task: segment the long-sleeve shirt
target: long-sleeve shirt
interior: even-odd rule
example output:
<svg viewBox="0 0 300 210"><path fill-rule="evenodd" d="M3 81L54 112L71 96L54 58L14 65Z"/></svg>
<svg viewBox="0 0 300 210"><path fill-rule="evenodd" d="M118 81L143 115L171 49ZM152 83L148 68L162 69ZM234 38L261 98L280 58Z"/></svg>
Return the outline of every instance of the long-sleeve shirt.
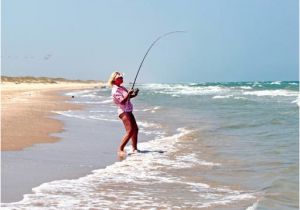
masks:
<svg viewBox="0 0 300 210"><path fill-rule="evenodd" d="M128 92L128 91L125 87L121 86L113 85L111 93L113 100L113 101L118 107L118 115L122 114L124 112L132 112L133 108L133 106L129 98L125 103L121 104L121 101L127 96Z"/></svg>

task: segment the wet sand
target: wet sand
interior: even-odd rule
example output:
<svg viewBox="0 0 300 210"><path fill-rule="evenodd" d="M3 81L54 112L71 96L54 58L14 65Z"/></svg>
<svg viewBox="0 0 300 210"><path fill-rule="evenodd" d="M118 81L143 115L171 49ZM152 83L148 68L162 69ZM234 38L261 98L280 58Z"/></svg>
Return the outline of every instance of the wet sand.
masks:
<svg viewBox="0 0 300 210"><path fill-rule="evenodd" d="M32 189L42 184L56 180L69 179L76 179L91 173L94 169L104 168L118 160L117 151L120 137L123 133L119 133L114 131L123 131L121 122L117 123L104 121L100 121L96 123L93 121L88 121L82 125L82 120L57 115L52 118L63 122L65 131L50 135L62 139L55 143L49 143L35 144L34 146L25 148L19 151L4 151L1 155L2 161L1 182L1 202L16 202L23 199L23 195L32 193Z"/></svg>

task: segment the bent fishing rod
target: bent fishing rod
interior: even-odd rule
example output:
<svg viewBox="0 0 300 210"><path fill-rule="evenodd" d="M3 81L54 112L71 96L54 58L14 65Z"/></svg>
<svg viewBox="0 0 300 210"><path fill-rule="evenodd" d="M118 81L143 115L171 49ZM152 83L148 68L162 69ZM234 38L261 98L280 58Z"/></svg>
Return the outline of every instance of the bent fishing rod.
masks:
<svg viewBox="0 0 300 210"><path fill-rule="evenodd" d="M156 43L162 38L175 33L184 33L187 31L173 31L160 35L156 40L155 39L152 43L146 52L146 53L143 58L140 64L134 80L133 84L131 89L133 89L135 85L136 81L137 78L141 68L143 64L145 59L147 56L149 52Z"/></svg>

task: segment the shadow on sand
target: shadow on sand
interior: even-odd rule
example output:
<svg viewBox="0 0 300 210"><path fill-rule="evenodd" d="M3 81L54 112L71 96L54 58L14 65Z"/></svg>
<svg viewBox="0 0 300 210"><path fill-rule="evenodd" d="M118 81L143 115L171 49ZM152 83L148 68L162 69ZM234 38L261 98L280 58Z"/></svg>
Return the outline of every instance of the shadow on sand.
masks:
<svg viewBox="0 0 300 210"><path fill-rule="evenodd" d="M158 153L162 154L166 152L162 150L139 150L139 152L135 153L129 153L128 156L143 153L141 154L152 153Z"/></svg>

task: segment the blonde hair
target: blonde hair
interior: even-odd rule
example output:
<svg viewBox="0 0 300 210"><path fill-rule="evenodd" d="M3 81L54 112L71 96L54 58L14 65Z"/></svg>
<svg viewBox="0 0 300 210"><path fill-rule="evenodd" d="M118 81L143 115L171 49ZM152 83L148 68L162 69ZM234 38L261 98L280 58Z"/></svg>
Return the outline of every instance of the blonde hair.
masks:
<svg viewBox="0 0 300 210"><path fill-rule="evenodd" d="M120 74L120 72L113 72L110 77L107 83L108 83L108 86L112 87L114 83L115 79L116 76Z"/></svg>

